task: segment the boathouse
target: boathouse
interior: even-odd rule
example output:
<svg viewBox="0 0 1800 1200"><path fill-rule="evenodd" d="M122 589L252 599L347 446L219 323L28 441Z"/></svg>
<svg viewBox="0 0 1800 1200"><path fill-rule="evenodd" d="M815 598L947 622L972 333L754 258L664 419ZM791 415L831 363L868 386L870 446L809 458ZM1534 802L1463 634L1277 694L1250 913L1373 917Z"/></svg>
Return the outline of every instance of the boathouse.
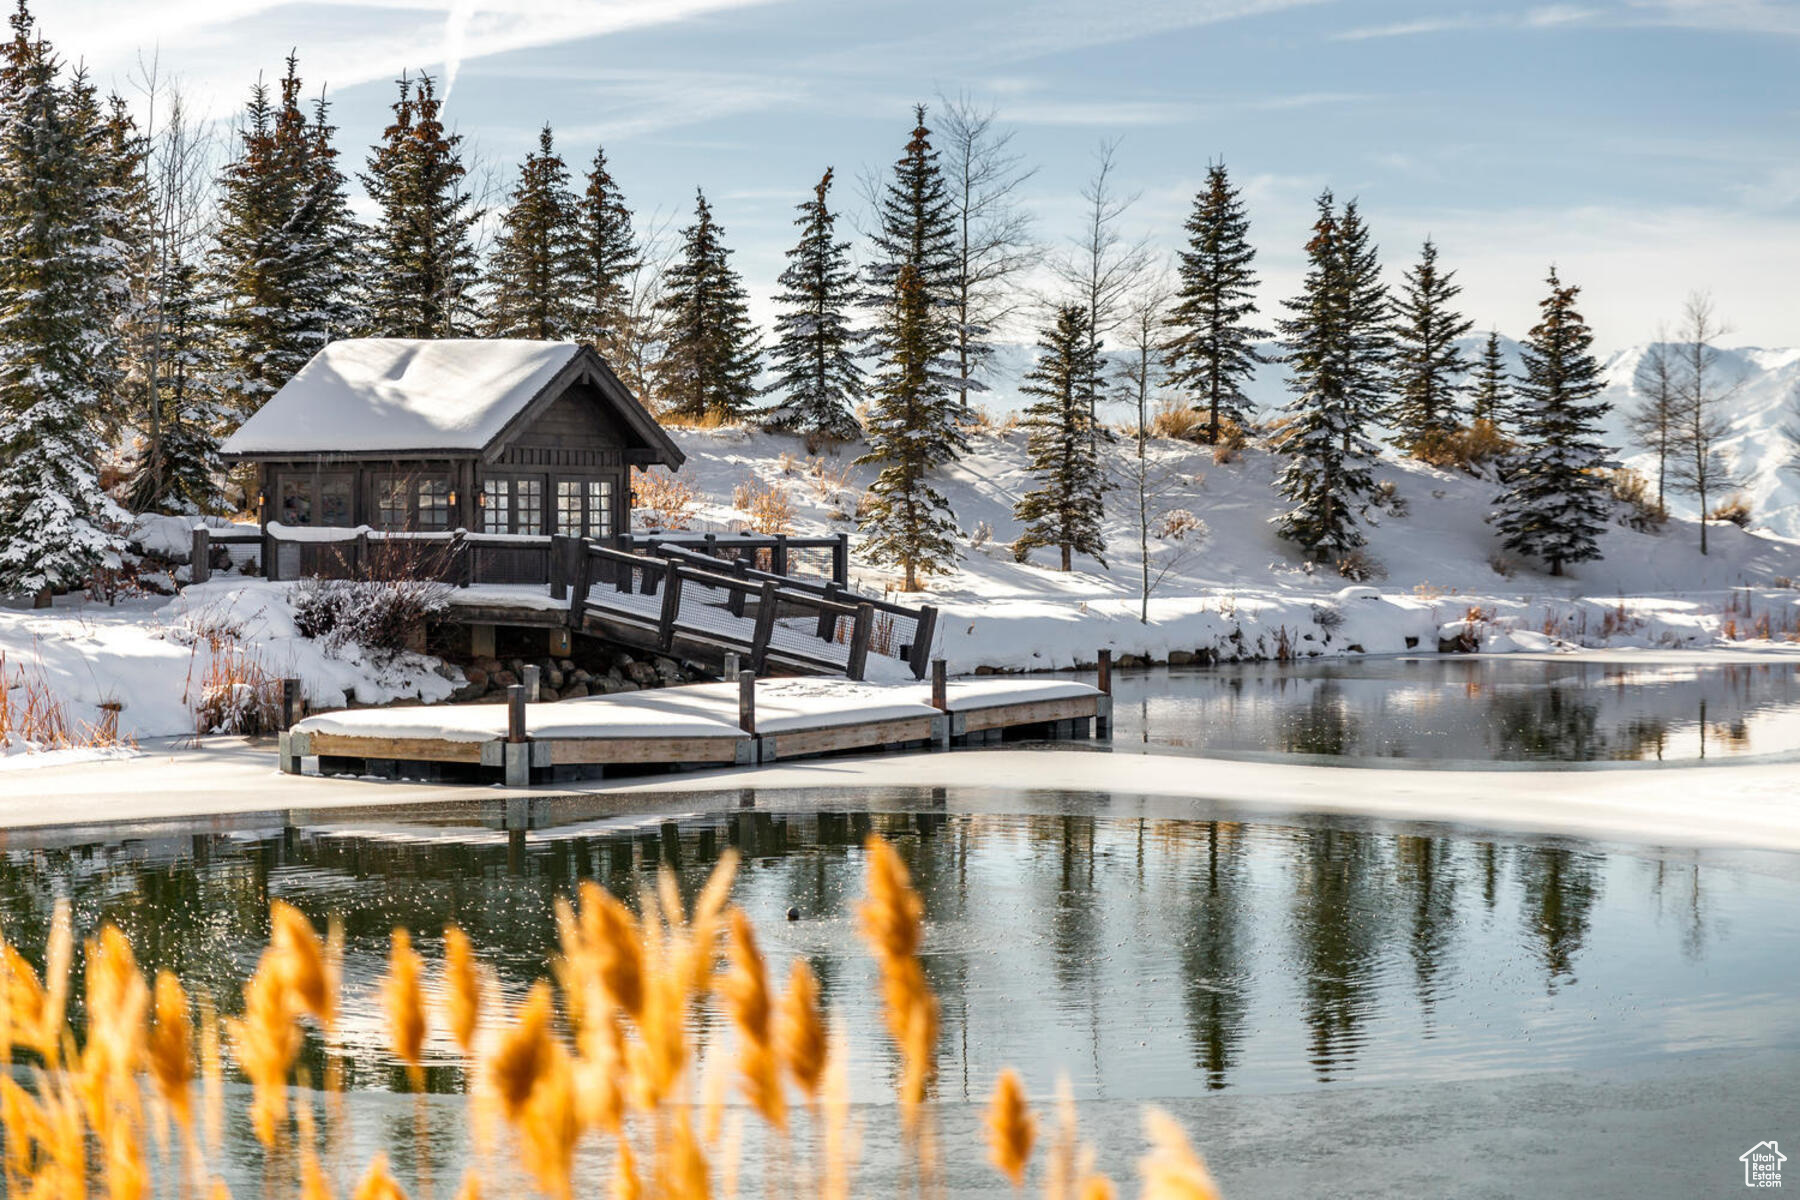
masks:
<svg viewBox="0 0 1800 1200"><path fill-rule="evenodd" d="M226 462L256 464L259 520L290 530L366 527L427 533L460 529L495 535L559 535L606 539L630 528L629 467L680 467L683 453L596 352L577 343L502 339L365 339L341 339L323 348L223 444Z"/></svg>

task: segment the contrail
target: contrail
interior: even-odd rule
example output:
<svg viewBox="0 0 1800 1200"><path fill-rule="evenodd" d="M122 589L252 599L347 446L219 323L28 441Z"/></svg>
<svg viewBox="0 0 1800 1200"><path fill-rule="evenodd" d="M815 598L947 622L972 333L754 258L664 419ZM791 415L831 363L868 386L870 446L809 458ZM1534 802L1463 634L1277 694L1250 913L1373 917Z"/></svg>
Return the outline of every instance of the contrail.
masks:
<svg viewBox="0 0 1800 1200"><path fill-rule="evenodd" d="M474 13L474 0L451 0L447 12L444 31L444 98L447 102L456 81L464 51L467 30Z"/></svg>

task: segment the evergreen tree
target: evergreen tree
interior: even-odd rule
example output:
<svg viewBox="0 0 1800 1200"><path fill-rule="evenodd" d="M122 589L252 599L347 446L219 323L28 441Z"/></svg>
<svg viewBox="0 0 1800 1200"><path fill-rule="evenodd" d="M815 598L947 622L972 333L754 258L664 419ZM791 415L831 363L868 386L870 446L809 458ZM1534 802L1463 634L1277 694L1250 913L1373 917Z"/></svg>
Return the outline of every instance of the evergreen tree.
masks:
<svg viewBox="0 0 1800 1200"><path fill-rule="evenodd" d="M221 430L229 423L230 410L215 381L214 331L201 289L203 280L194 264L178 263L172 266L169 280L155 290L161 296L159 364L156 387L155 413L159 436L147 444L130 481L129 500L132 510L194 513L214 511L218 502L216 478L222 470L219 448Z"/></svg>
<svg viewBox="0 0 1800 1200"><path fill-rule="evenodd" d="M598 148L586 177L587 185L579 201L576 219L580 244L581 317L585 330L583 337L618 369L624 361L627 332L632 321L632 278L641 265L630 211L610 173L603 148Z"/></svg>
<svg viewBox="0 0 1800 1200"><path fill-rule="evenodd" d="M1318 215L1306 250L1309 265L1300 295L1285 302L1289 314L1279 321L1293 397L1285 408L1287 423L1278 446L1287 459L1277 487L1293 507L1273 520L1281 536L1299 544L1313 559L1323 561L1364 544L1356 518L1374 487L1370 463L1378 452L1365 433L1375 392L1372 378L1380 365L1359 363L1357 348L1374 340L1367 311L1358 314L1359 288L1367 288L1354 237L1362 231L1352 225L1353 205L1340 217L1329 190L1317 201Z"/></svg>
<svg viewBox="0 0 1800 1200"><path fill-rule="evenodd" d="M1067 305L1059 309L1055 325L1044 331L1039 344L1040 354L1020 391L1035 398L1025 413L1031 469L1038 483L1016 504L1013 516L1027 526L1013 544L1015 556L1024 562L1032 549L1043 545L1059 548L1061 570L1070 572L1074 553L1090 554L1104 565L1103 494L1108 485L1096 455L1096 440L1091 429L1094 418L1095 346L1083 306Z"/></svg>
<svg viewBox="0 0 1800 1200"><path fill-rule="evenodd" d="M1186 226L1189 246L1179 255L1177 299L1168 319L1170 338L1164 355L1172 384L1187 394L1196 409L1207 414L1205 441L1217 444L1225 421L1243 422L1248 403L1242 387L1265 357L1255 349L1256 340L1268 337L1267 331L1254 327L1256 278L1252 265L1255 253L1248 240L1248 218L1239 192L1232 186L1223 162L1209 166L1206 188L1198 194Z"/></svg>
<svg viewBox="0 0 1800 1200"><path fill-rule="evenodd" d="M403 76L398 82L399 95L392 108L394 119L367 160L367 172L360 177L365 190L381 211L378 222L368 233L370 251L366 290L368 332L375 337L430 338L469 336L474 330L477 316L473 290L478 271L471 230L482 215L465 189L466 170L460 158L461 135L445 131L431 75L421 74L416 83Z"/></svg>
<svg viewBox="0 0 1800 1200"><path fill-rule="evenodd" d="M1511 377L1506 368L1498 333L1490 330L1476 366L1472 392L1471 417L1476 422L1484 422L1498 429L1507 418L1512 400Z"/></svg>
<svg viewBox="0 0 1800 1200"><path fill-rule="evenodd" d="M864 304L876 311L870 346L877 363L870 384L872 410L867 431L870 450L859 462L880 467L861 526L868 538L866 551L872 562L901 567L905 591L917 591L924 576L954 568L958 530L943 494L932 484L933 475L967 449L960 423L968 412L956 396L959 379L950 358L955 348L954 303L957 269L952 211L925 120L925 107L919 104L912 136L878 198L872 260L865 271Z"/></svg>
<svg viewBox="0 0 1800 1200"><path fill-rule="evenodd" d="M525 158L488 266L491 310L489 331L492 336L556 341L573 339L584 332L582 317L584 294L584 259L575 198L570 189L566 165L554 149L551 127L546 123L540 134L538 150Z"/></svg>
<svg viewBox="0 0 1800 1200"><path fill-rule="evenodd" d="M1609 517L1610 503L1602 472L1611 451L1599 441L1600 424L1610 406L1597 398L1604 386L1599 363L1591 353L1593 335L1575 305L1580 288L1562 285L1553 268L1548 277L1550 292L1540 305L1541 317L1522 347L1525 373L1517 388L1517 433L1521 450L1503 467L1504 490L1493 518L1507 549L1546 560L1552 575L1562 575L1564 566L1601 557L1598 539Z"/></svg>
<svg viewBox="0 0 1800 1200"><path fill-rule="evenodd" d="M794 223L802 229L799 243L787 252L789 263L777 281L782 290L775 299L785 310L775 322L778 341L772 353L777 377L765 391L783 396L784 401L766 412L765 421L770 428L787 429L838 441L851 441L861 433L853 409L863 396L863 374L852 354L857 341L845 314L856 278L849 262L849 242L836 239L835 216L826 203L834 172L828 168L814 190L814 198L797 206L800 214Z"/></svg>
<svg viewBox="0 0 1800 1200"><path fill-rule="evenodd" d="M103 416L111 409L119 349L114 328L125 265L110 234L121 219L108 187L112 165L98 149L106 142L82 77L64 87L54 50L34 32L32 17L21 2L11 21L13 37L0 52L0 347L0 578L0 593L34 593L79 583L120 549L117 526L123 514L100 487L97 472Z"/></svg>
<svg viewBox="0 0 1800 1200"><path fill-rule="evenodd" d="M1345 204L1338 230L1339 268L1338 300L1343 318L1341 340L1337 348L1345 403L1358 432L1389 416L1395 342L1393 334L1393 306L1385 285L1381 281L1377 247L1373 244L1356 199ZM1345 453L1350 454L1354 435L1346 429L1342 443Z"/></svg>
<svg viewBox="0 0 1800 1200"><path fill-rule="evenodd" d="M342 173L337 166L328 105L321 94L309 118L301 103L297 60L290 55L276 100L261 82L254 86L237 130L237 152L220 179L219 225L211 261L211 288L218 294L222 385L232 405L244 416L254 412L327 342L352 331L357 320L353 295L355 242Z"/></svg>
<svg viewBox="0 0 1800 1200"><path fill-rule="evenodd" d="M1423 245L1419 262L1405 273L1401 297L1396 306L1396 444L1416 453L1452 435L1462 424L1461 396L1467 390L1464 378L1471 364L1457 343L1474 325L1450 306L1461 291L1453 271L1439 270L1437 246L1428 238Z"/></svg>
<svg viewBox="0 0 1800 1200"><path fill-rule="evenodd" d="M723 243L724 231L714 220L704 193L697 190L695 222L682 231L683 246L680 261L670 269L660 307L669 321L668 347L658 369L659 393L666 411L683 418L728 420L745 415L754 403L761 340L750 320L743 283L729 262L730 251Z"/></svg>

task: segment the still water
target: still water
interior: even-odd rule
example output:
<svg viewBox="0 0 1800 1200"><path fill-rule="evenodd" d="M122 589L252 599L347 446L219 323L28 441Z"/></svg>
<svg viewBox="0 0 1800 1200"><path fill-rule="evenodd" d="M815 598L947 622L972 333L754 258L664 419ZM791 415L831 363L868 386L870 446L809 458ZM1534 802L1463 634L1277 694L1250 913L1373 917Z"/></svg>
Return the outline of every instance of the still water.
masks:
<svg viewBox="0 0 1800 1200"><path fill-rule="evenodd" d="M1448 762L1648 762L1800 755L1800 666L1791 663L1607 662L1428 655L1282 665L1270 663L1115 673L1115 748L1263 757L1321 756L1337 759L1409 759Z"/></svg>
<svg viewBox="0 0 1800 1200"><path fill-rule="evenodd" d="M1800 874L1786 857L1625 850L1570 840L1484 840L1346 822L1291 825L1122 815L1120 798L1022 794L969 812L952 792L790 797L733 793L673 815L598 818L565 806L536 829L508 831L473 804L434 815L63 845L17 845L0 854L0 921L11 939L37 954L55 899L69 897L83 935L112 920L129 934L147 968L170 967L230 1008L267 935L266 902L284 897L320 921L338 914L347 930L345 1028L353 1088L397 1088L374 989L393 925L408 925L433 960L446 922L464 925L513 998L549 969L552 900L594 877L629 901L657 869L672 868L691 897L727 845L745 854L735 898L756 922L778 979L789 956L807 956L822 980L825 1003L853 1029L858 1100L883 1101L893 1066L880 1030L875 981L854 929L866 834L879 831L897 842L926 901L928 974L943 1004L943 1099L981 1098L999 1066L1012 1063L1042 1085L1065 1073L1082 1099L1128 1101L1488 1078L1524 1071L1610 1069L1701 1050L1758 1051L1800 1045L1800 1006L1792 1002L1800 942ZM434 1040L430 1087L453 1093L463 1085L449 1044Z"/></svg>

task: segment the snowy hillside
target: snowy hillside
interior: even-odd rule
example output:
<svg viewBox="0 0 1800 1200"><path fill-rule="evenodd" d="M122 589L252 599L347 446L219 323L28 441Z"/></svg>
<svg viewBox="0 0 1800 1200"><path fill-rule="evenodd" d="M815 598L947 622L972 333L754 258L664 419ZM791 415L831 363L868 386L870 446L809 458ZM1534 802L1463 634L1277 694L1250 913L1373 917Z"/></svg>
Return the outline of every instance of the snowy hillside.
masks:
<svg viewBox="0 0 1800 1200"><path fill-rule="evenodd" d="M1788 467L1800 452L1782 432L1786 427L1800 427L1800 349L1717 349L1717 368L1721 386L1737 388L1725 405L1732 431L1721 447L1730 475L1742 484L1708 500L1714 504L1730 493L1740 493L1750 500L1754 524L1787 536L1800 537L1800 471ZM1627 433L1627 414L1642 402L1633 385L1639 365L1652 346L1644 344L1610 355L1603 364L1611 413L1605 427L1610 444L1619 448L1621 460L1655 482L1655 459L1634 445ZM972 397L972 403L998 413L1016 411L1024 406L1017 386L1034 359L1029 346L1009 344L995 348L991 388ZM1287 402L1285 367L1275 363L1264 365L1245 389L1262 417L1273 414ZM1519 343L1501 336L1502 351L1512 373L1520 372ZM1696 516L1693 499L1671 492L1668 507L1680 516ZM1485 336L1463 340L1464 350L1473 360L1485 340ZM1112 419L1123 419L1125 406L1115 404Z"/></svg>
<svg viewBox="0 0 1800 1200"><path fill-rule="evenodd" d="M1282 638L1311 643L1295 653L1396 652L1415 646L1434 649L1442 628L1478 608L1486 618L1476 632L1495 649L1550 648L1544 633L1590 645L1704 645L1717 639L1734 604L1728 589L1751 588L1755 614L1769 613L1772 631L1793 629L1800 618L1790 580L1800 577L1800 541L1752 533L1715 521L1709 556L1699 555L1696 525L1676 517L1658 534L1613 525L1602 540L1606 558L1556 578L1502 554L1485 518L1497 487L1493 483L1407 461L1384 460L1376 478L1392 482L1397 502L1374 516L1367 551L1386 575L1357 590L1328 568L1310 569L1268 524L1280 506L1272 486L1279 461L1259 449L1221 466L1208 449L1168 440L1153 445L1157 470L1169 485L1158 510L1187 510L1206 524L1201 538L1158 539L1152 547L1153 570L1170 565L1152 600L1150 625L1139 623L1135 512L1125 489L1108 495L1108 565L1080 557L1069 575L1050 568L1052 553L1040 552L1035 563L1016 563L1008 544L1018 531L1011 508L1029 486L1023 430L974 435L970 454L946 477L944 489L964 535L964 562L955 574L932 581L928 600L945 608L941 650L955 669L1070 666L1101 646L1164 658L1170 653L1273 654ZM680 476L698 492L693 517L697 527L740 528L749 514L733 506L733 490L750 479L780 488L793 506L795 532L855 530L851 513L872 472L850 464L858 448L810 461L796 438L741 430L678 431L676 437L689 458ZM1121 443L1109 452L1113 474L1123 489L1129 447ZM864 586L893 587L894 576L859 566Z"/></svg>

